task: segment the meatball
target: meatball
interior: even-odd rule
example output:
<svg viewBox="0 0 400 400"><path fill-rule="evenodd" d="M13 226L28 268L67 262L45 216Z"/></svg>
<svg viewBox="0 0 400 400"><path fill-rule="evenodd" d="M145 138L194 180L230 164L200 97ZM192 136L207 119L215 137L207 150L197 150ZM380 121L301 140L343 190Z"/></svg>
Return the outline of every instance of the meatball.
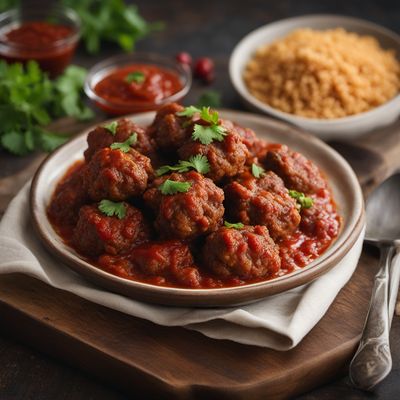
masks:
<svg viewBox="0 0 400 400"><path fill-rule="evenodd" d="M316 193L320 190L326 188L326 182L317 166L311 161L306 158L301 154L290 150L286 145L276 145L275 148L268 151L263 162L266 168L273 171L282 178L288 188L291 189L308 194L312 193Z"/></svg>
<svg viewBox="0 0 400 400"><path fill-rule="evenodd" d="M81 175L84 173L86 167L85 163L80 165L72 167L75 168L70 176L67 171L67 179L63 179L57 186L48 209L49 216L56 224L64 226L75 226L78 219L79 209L87 202L88 198L85 186Z"/></svg>
<svg viewBox="0 0 400 400"><path fill-rule="evenodd" d="M215 230L220 226L224 212L224 208L223 204L224 196L223 190L218 187L209 179L194 171L192 171L182 174L174 173L169 176L155 181L153 188L147 190L143 196L145 203L156 211L156 215L155 227L162 237L168 238L191 239ZM168 195L162 194L157 185L167 179L179 182L189 182L191 185L187 192Z"/></svg>
<svg viewBox="0 0 400 400"><path fill-rule="evenodd" d="M282 238L290 234L298 227L301 218L297 208L295 199L289 196L288 191L285 187L283 181L273 172L269 171L264 174L258 179L249 173L242 174L236 181L230 183L224 188L226 199L225 205L230 218L233 220L252 225L258 224L267 226L271 237L275 240Z"/></svg>
<svg viewBox="0 0 400 400"><path fill-rule="evenodd" d="M167 278L173 278L185 286L194 287L199 286L200 277L197 268L195 268L193 258L189 248L187 245L179 241L170 240L163 242L154 242L138 246L133 249L130 257L133 264L141 270L145 275L160 276Z"/></svg>
<svg viewBox="0 0 400 400"><path fill-rule="evenodd" d="M130 197L141 195L147 187L148 178L152 171L150 159L143 155L132 149L126 153L120 150L113 150L109 148L103 148L95 154L89 163L83 177L86 186L91 199L95 201L99 201L103 199L109 199L115 201L125 200Z"/></svg>
<svg viewBox="0 0 400 400"><path fill-rule="evenodd" d="M115 255L128 252L133 246L144 242L149 239L149 228L141 212L133 206L124 203L126 211L124 218L120 219L114 216L112 217L107 216L100 211L97 204L84 206L80 209L78 222L74 230L72 239L75 246L82 254L94 257L104 253Z"/></svg>
<svg viewBox="0 0 400 400"><path fill-rule="evenodd" d="M258 226L245 226L241 229L237 229L222 227L218 230L207 237L203 251L203 255L204 265L220 277L225 278L229 278L238 277L244 279L249 279L270 277L276 274L280 270L281 262L279 255L279 248L271 238L266 227Z"/></svg>
<svg viewBox="0 0 400 400"><path fill-rule="evenodd" d="M171 103L159 109L152 124L148 129L149 133L154 139L158 147L165 152L175 152L190 136L193 130L193 125L188 117L183 117L177 116L177 113L183 111L184 107L176 103Z"/></svg>
<svg viewBox="0 0 400 400"><path fill-rule="evenodd" d="M125 142L133 133L137 133L137 143L130 145L141 153L150 156L155 152L154 145L152 140L143 128L137 125L130 120L126 119L120 119L117 126L115 136L109 130L102 126L98 126L88 134L87 138L88 148L84 151L85 160L88 161L93 157L95 153L101 149L108 147L115 142Z"/></svg>
<svg viewBox="0 0 400 400"><path fill-rule="evenodd" d="M227 120L221 119L221 126L223 126L227 131L235 133L240 136L243 142L249 151L250 155L253 155L253 148L258 140L255 133L252 129L243 127L240 125L236 123L229 120Z"/></svg>
<svg viewBox="0 0 400 400"><path fill-rule="evenodd" d="M242 171L249 153L240 136L234 133L228 133L222 142L215 141L208 145L204 145L197 141L188 141L179 149L178 153L181 158L185 160L189 159L192 156L199 154L206 156L210 165L210 172L205 175L217 183L226 177L231 177L238 174Z"/></svg>

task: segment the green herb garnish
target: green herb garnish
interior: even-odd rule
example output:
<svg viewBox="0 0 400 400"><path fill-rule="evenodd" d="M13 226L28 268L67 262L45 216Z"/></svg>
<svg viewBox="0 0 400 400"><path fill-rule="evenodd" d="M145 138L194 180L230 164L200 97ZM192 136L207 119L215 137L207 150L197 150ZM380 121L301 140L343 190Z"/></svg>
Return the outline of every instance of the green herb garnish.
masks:
<svg viewBox="0 0 400 400"><path fill-rule="evenodd" d="M178 193L184 193L188 191L191 186L191 182L178 182L167 179L167 180L158 187L162 194L167 195L172 195Z"/></svg>
<svg viewBox="0 0 400 400"><path fill-rule="evenodd" d="M240 229L244 228L244 224L239 222L240 223L230 223L226 221L224 221L224 226L228 228L239 229Z"/></svg>
<svg viewBox="0 0 400 400"><path fill-rule="evenodd" d="M313 199L310 197L305 196L305 194L304 193L293 190L289 190L289 194L292 198L296 199L298 205L300 209L306 209L312 207L314 203Z"/></svg>
<svg viewBox="0 0 400 400"><path fill-rule="evenodd" d="M221 106L221 97L220 93L214 90L210 90L205 92L199 97L199 98L196 104L196 107L202 108L203 107L207 107L217 108Z"/></svg>
<svg viewBox="0 0 400 400"><path fill-rule="evenodd" d="M65 135L58 135L50 131L47 125L51 123L54 118L66 116L82 119L90 118L94 113L82 104L83 93L83 82L86 71L80 67L72 66L68 67L62 75L52 82L33 60L24 66L20 63L8 64L4 61L0 61L0 146L14 154L23 155L36 150L51 151L70 138Z"/></svg>
<svg viewBox="0 0 400 400"><path fill-rule="evenodd" d="M193 169L202 174L207 174L210 170L210 166L207 157L199 154L194 156L190 157L188 161L184 161L180 160L177 165L171 166L167 165L163 166L156 170L156 175L159 176L163 175L171 171L176 171L180 173L186 172Z"/></svg>
<svg viewBox="0 0 400 400"><path fill-rule="evenodd" d="M195 124L194 129L192 136L193 140L199 141L204 145L208 145L214 141L219 141L219 142L223 141L226 134L226 129L221 126L216 125L206 126Z"/></svg>
<svg viewBox="0 0 400 400"><path fill-rule="evenodd" d="M161 30L164 26L161 22L149 23L140 15L136 6L132 4L127 4L122 0L109 0L105 1L97 0L62 0L61 3L75 10L80 17L82 30L82 38L87 51L92 54L98 53L103 42L110 42L115 43L121 47L124 51L129 52L133 50L137 41L143 38L152 32Z"/></svg>
<svg viewBox="0 0 400 400"><path fill-rule="evenodd" d="M118 123L117 121L114 121L108 124L103 125L102 127L109 131L113 136L115 136L117 131Z"/></svg>
<svg viewBox="0 0 400 400"><path fill-rule="evenodd" d="M251 168L253 176L257 178L260 178L263 173L265 172L264 168L263 168L259 166L254 163L253 163Z"/></svg>
<svg viewBox="0 0 400 400"><path fill-rule="evenodd" d="M137 133L134 132L126 141L122 142L115 142L110 145L110 148L114 150L118 149L119 150L126 153L130 151L131 147L130 148L131 145L136 143L137 141Z"/></svg>
<svg viewBox="0 0 400 400"><path fill-rule="evenodd" d="M126 207L124 203L122 202L114 202L109 200L103 199L105 200L101 200L98 206L99 210L104 214L110 217L115 216L119 218L119 219L123 219L125 217L126 213Z"/></svg>
<svg viewBox="0 0 400 400"><path fill-rule="evenodd" d="M198 108L194 106L187 106L189 107L185 107L184 110L176 113L177 116L192 117L197 113L201 114L201 110Z"/></svg>
<svg viewBox="0 0 400 400"><path fill-rule="evenodd" d="M139 71L135 71L135 72L130 73L125 77L125 81L129 83L130 83L134 82L139 84L144 82L145 78L145 74Z"/></svg>

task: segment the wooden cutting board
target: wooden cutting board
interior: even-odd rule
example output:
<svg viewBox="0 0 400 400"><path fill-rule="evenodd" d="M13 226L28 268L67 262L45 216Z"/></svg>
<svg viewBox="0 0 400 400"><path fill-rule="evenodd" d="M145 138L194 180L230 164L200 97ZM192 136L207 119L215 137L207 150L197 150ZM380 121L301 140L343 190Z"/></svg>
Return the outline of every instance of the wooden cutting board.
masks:
<svg viewBox="0 0 400 400"><path fill-rule="evenodd" d="M357 346L368 306L373 279L377 266L377 254L365 248L356 272L319 323L295 349L283 353L257 347L209 339L198 333L179 328L165 328L91 303L69 293L52 288L37 280L20 275L0 276L0 311L2 318L2 329L6 329L18 339L107 381L131 394L157 398L186 399L196 398L217 399L241 399L286 398L304 392L324 383L346 371L347 365ZM348 160L355 169L366 193L400 166L400 121L388 128L362 139L361 143L332 143ZM33 173L43 155L20 161L21 165L10 174L4 173L8 159L1 157L0 168L3 172L0 181L0 211L4 209L9 200Z"/></svg>

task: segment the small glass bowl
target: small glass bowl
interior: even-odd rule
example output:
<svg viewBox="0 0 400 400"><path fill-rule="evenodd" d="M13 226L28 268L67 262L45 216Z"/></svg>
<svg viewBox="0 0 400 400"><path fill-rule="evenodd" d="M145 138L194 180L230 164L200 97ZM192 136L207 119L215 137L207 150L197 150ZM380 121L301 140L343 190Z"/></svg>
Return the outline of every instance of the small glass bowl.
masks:
<svg viewBox="0 0 400 400"><path fill-rule="evenodd" d="M64 7L58 6L47 9L43 8L33 9L12 9L0 14L0 58L4 59L8 62L26 62L29 60L33 60L37 61L42 69L48 72L50 76L54 77L60 74L70 62L79 41L81 24L78 16L74 10ZM49 45L42 47L19 43L12 43L4 37L12 29L17 28L27 22L47 22L64 26L71 28L71 34L63 39L56 40Z"/></svg>
<svg viewBox="0 0 400 400"><path fill-rule="evenodd" d="M192 83L192 76L189 68L180 64L173 59L155 54L149 53L132 53L109 58L99 63L92 67L87 76L84 88L87 95L100 109L110 115L122 115L156 110L168 103L180 101L189 91ZM128 104L124 104L112 102L98 95L95 91L96 86L100 81L113 72L121 68L136 64L156 66L173 72L178 76L182 86L180 90L170 96L151 102L145 101Z"/></svg>

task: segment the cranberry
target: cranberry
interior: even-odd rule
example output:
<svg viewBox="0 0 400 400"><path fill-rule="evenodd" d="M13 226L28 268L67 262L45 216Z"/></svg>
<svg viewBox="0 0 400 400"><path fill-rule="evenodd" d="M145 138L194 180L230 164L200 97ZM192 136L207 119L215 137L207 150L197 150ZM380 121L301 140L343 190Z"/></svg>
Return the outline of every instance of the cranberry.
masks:
<svg viewBox="0 0 400 400"><path fill-rule="evenodd" d="M195 76L207 83L211 82L214 78L215 77L214 68L214 64L213 60L207 57L202 57L204 58L199 58L196 62L194 68L194 72Z"/></svg>
<svg viewBox="0 0 400 400"><path fill-rule="evenodd" d="M184 65L189 65L189 67L192 63L192 58L190 54L186 52L181 52L177 54L176 57L177 62Z"/></svg>

